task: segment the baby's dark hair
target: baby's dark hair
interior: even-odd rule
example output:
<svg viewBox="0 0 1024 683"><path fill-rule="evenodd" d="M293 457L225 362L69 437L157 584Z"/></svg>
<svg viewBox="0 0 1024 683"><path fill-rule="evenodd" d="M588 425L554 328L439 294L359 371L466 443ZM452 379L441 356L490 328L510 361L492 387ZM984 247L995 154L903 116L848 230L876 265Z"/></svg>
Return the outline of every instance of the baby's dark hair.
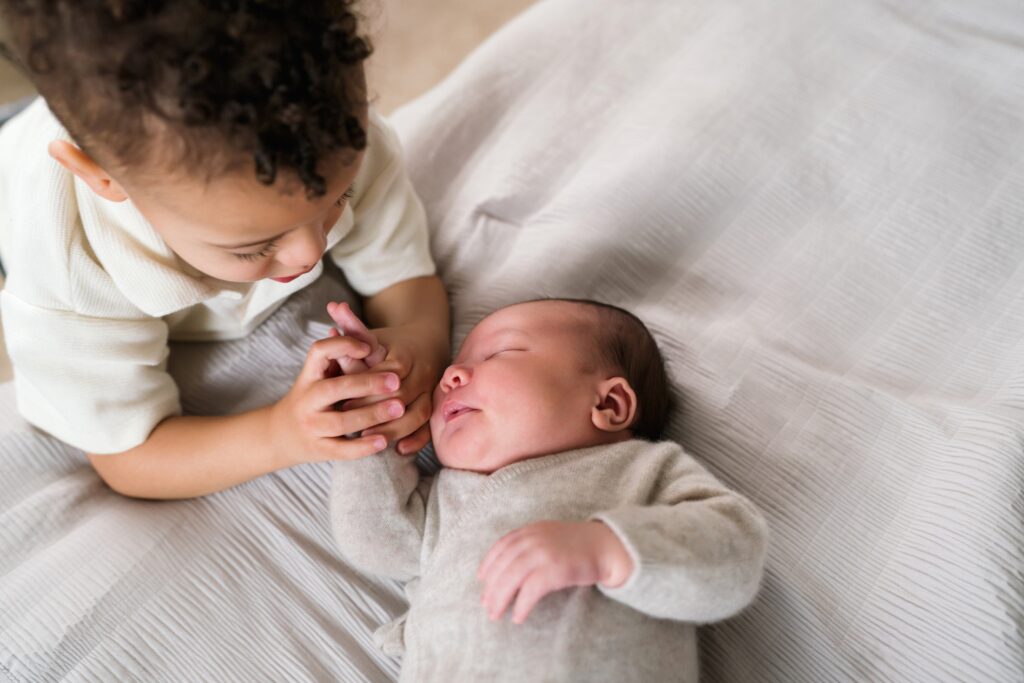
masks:
<svg viewBox="0 0 1024 683"><path fill-rule="evenodd" d="M360 36L352 0L0 0L0 16L10 27L10 39L1 52L24 70L77 143L96 159L136 172L156 165L162 171L180 168L210 178L249 165L260 182L271 186L285 171L294 174L310 197L322 196L327 190L320 163L343 150L362 150L368 138L361 118L368 102L361 64L372 51L367 40Z"/></svg>
<svg viewBox="0 0 1024 683"><path fill-rule="evenodd" d="M671 396L664 361L656 342L645 324L634 314L617 306L593 300L560 298L554 300L583 305L595 313L597 322L595 340L600 361L609 368L625 377L637 396L637 414L630 429L638 437L652 441L660 440L666 426L671 408Z"/></svg>

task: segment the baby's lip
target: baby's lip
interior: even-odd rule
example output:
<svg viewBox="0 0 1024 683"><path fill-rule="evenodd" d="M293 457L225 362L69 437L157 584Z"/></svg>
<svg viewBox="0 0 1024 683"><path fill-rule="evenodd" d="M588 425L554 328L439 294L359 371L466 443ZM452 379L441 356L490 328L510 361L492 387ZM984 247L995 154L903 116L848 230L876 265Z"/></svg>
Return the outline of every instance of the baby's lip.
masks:
<svg viewBox="0 0 1024 683"><path fill-rule="evenodd" d="M478 409L456 401L448 400L442 406L442 413L445 424L458 417L473 412L478 412Z"/></svg>

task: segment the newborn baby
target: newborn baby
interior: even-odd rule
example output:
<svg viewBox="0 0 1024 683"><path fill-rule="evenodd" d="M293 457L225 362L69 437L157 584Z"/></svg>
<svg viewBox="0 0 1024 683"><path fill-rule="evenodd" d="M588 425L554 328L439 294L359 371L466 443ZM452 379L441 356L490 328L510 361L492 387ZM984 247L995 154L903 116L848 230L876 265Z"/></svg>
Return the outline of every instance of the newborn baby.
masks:
<svg viewBox="0 0 1024 683"><path fill-rule="evenodd" d="M751 503L722 484L674 442L658 442L668 411L667 381L659 352L649 332L633 314L602 304L569 300L544 300L508 306L493 313L473 328L435 390L431 426L435 451L444 468L434 478L422 478L412 458L391 451L335 465L331 498L332 527L344 557L364 571L408 582L409 612L377 632L378 641L390 654L403 655L401 681L698 681L695 625L729 617L751 602L759 587L766 546L765 522Z"/></svg>

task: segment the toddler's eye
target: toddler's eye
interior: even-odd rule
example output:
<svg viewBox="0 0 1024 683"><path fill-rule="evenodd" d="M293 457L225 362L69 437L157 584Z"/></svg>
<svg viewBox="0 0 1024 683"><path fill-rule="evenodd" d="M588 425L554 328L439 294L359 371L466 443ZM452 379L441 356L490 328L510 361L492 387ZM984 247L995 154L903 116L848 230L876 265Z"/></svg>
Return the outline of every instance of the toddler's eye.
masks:
<svg viewBox="0 0 1024 683"><path fill-rule="evenodd" d="M258 252L244 253L232 253L237 258L246 261L255 261L269 256L277 248L277 241L276 239L266 243Z"/></svg>
<svg viewBox="0 0 1024 683"><path fill-rule="evenodd" d="M354 186L350 186L348 190L336 201L336 205L340 207L345 205L352 197L354 193Z"/></svg>

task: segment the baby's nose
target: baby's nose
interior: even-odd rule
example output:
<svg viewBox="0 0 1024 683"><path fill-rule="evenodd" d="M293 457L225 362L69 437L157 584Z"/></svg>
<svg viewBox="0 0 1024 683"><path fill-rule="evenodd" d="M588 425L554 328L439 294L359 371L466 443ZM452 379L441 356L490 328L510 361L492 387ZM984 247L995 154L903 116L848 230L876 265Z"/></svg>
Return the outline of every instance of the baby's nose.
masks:
<svg viewBox="0 0 1024 683"><path fill-rule="evenodd" d="M469 381L470 377L470 372L465 366L457 365L451 365L445 371L442 378L442 387L447 391L466 385Z"/></svg>

